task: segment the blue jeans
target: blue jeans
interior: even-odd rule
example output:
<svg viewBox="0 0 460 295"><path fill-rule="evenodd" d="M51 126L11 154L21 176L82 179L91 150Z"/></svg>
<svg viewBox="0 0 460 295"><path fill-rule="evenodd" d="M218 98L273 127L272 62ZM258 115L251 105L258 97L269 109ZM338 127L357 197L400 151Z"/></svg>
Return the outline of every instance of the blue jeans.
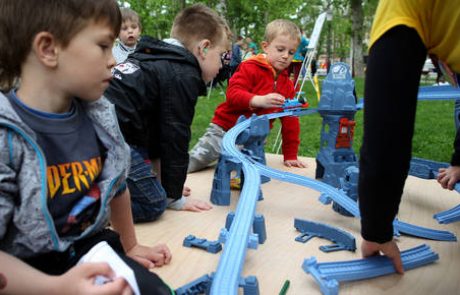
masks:
<svg viewBox="0 0 460 295"><path fill-rule="evenodd" d="M129 174L127 180L128 187L131 195L131 205L133 217L135 223L152 221L157 219L165 210L167 205L166 193L157 178L152 172L149 164L145 162L144 158L141 154L141 151L131 147L131 164Z"/></svg>

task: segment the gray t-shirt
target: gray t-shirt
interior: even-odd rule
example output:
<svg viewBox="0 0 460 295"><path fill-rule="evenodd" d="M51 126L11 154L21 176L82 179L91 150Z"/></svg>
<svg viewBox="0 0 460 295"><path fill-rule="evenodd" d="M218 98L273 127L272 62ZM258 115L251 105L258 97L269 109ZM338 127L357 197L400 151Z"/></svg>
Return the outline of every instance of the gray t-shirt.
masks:
<svg viewBox="0 0 460 295"><path fill-rule="evenodd" d="M97 185L97 181L102 169L105 150L98 139L92 123L85 113L79 101L74 99L71 110L67 113L59 114L42 112L28 107L17 98L13 90L7 96L19 116L37 135L37 141L45 156L47 165L47 174L48 208L54 220L56 229L60 236L78 235L95 220L100 204L100 191Z"/></svg>

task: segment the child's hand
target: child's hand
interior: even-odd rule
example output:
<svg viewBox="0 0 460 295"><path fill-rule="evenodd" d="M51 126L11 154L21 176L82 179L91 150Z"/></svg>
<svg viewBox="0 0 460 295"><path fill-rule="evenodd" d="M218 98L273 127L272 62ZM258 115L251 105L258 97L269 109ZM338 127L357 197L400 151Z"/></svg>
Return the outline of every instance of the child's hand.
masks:
<svg viewBox="0 0 460 295"><path fill-rule="evenodd" d="M67 294L97 294L101 295L106 294L132 294L132 291L126 281L122 277L112 280L114 281L109 281L102 285L98 285L94 284L95 277L99 275L104 277L111 278L114 276L113 272L108 264L104 263L84 263L79 265L75 266L65 273L57 278L61 287L62 288L56 287L56 289L61 291L65 289Z"/></svg>
<svg viewBox="0 0 460 295"><path fill-rule="evenodd" d="M308 165L305 163L299 160L285 160L284 163L285 166L290 167L307 168Z"/></svg>
<svg viewBox="0 0 460 295"><path fill-rule="evenodd" d="M190 196L191 194L191 188L187 186L184 185L182 195L186 197Z"/></svg>
<svg viewBox="0 0 460 295"><path fill-rule="evenodd" d="M439 173L437 177L437 180L444 189L446 189L453 190L455 185L460 179L460 166L451 166L447 168L441 168L439 169Z"/></svg>
<svg viewBox="0 0 460 295"><path fill-rule="evenodd" d="M206 211L212 209L212 206L207 202L201 200L193 199L187 196L186 201L182 209L182 210L187 211L197 212Z"/></svg>
<svg viewBox="0 0 460 295"><path fill-rule="evenodd" d="M166 244L159 244L153 247L149 247L137 244L127 252L127 255L135 260L145 267L149 269L156 267L160 267L165 264L169 264L171 260L172 256L170 251Z"/></svg>
<svg viewBox="0 0 460 295"><path fill-rule="evenodd" d="M256 95L250 100L250 107L257 108L265 108L280 107L284 104L285 100L284 96L278 93L271 93L262 96Z"/></svg>

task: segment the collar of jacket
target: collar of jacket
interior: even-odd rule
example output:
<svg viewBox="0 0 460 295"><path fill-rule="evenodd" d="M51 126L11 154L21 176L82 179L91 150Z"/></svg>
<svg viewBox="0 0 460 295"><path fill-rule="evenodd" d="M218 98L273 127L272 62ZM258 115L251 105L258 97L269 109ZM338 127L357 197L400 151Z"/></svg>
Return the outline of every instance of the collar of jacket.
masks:
<svg viewBox="0 0 460 295"><path fill-rule="evenodd" d="M252 56L242 62L246 63L244 62L252 63L256 64L271 71L275 79L282 74L286 74L287 76L287 69L283 70L282 72L278 73L276 71L270 63L268 62L267 57L265 53L263 53Z"/></svg>
<svg viewBox="0 0 460 295"><path fill-rule="evenodd" d="M137 59L139 61L171 60L174 60L180 62L187 63L191 64L196 67L200 69L199 64L196 58L190 51L183 47L167 43L149 36L143 36L139 42L134 53L130 57Z"/></svg>

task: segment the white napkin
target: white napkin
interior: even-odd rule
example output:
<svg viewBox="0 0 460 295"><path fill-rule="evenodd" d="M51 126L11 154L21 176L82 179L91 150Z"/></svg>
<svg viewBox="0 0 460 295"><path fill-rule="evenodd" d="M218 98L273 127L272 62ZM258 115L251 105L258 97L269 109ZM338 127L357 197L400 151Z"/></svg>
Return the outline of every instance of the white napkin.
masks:
<svg viewBox="0 0 460 295"><path fill-rule="evenodd" d="M128 282L135 295L140 295L139 288L133 271L116 253L104 240L94 246L79 260L78 264L89 262L97 262L95 263L103 262L108 263L111 268L115 274L115 278L122 277ZM103 276L97 276L94 284L103 284L111 280Z"/></svg>

